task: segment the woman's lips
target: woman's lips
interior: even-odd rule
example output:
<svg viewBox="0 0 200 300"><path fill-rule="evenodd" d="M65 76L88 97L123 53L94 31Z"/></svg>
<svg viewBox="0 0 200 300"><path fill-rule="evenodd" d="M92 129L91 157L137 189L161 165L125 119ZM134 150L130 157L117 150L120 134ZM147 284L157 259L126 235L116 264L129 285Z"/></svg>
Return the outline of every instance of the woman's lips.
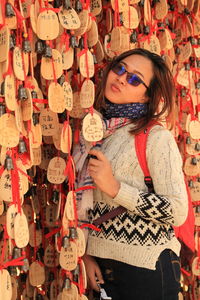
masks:
<svg viewBox="0 0 200 300"><path fill-rule="evenodd" d="M116 92L120 92L121 91L119 87L117 85L113 84L111 84L111 87L112 91Z"/></svg>

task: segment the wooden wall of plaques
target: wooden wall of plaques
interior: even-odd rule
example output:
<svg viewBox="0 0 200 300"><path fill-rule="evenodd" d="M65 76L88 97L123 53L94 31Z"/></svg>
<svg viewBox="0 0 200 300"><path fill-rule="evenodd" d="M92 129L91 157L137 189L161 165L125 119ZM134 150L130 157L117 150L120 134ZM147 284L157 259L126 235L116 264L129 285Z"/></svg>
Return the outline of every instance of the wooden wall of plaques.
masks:
<svg viewBox="0 0 200 300"><path fill-rule="evenodd" d="M174 133L184 161L183 168L191 194L195 215L195 241L196 252L192 260L183 266L181 299L200 299L200 267L198 255L200 248L199 238L200 220L200 59L200 0L31 0L0 0L0 7L0 185L0 299L78 299L86 300L85 290L87 283L84 264L82 259L85 249L84 228L77 221L76 196L77 192L74 185L75 175L71 152L73 143L77 141L81 120L83 120L83 132L85 140L94 143L102 138L102 125L98 114L93 111L95 91L107 62L115 56L127 50L141 47L161 55L173 73L176 86L177 123Z"/></svg>

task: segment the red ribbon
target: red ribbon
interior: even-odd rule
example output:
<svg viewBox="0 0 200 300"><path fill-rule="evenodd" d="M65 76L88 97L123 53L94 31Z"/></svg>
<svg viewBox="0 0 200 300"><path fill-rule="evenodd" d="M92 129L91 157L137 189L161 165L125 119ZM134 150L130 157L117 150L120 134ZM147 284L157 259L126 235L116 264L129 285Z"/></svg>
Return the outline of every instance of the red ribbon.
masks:
<svg viewBox="0 0 200 300"><path fill-rule="evenodd" d="M25 256L20 256L22 257L19 257L10 261L7 262L3 264L0 264L0 270L6 269L7 267L12 266L22 266L24 265L24 261L23 261L25 258Z"/></svg>
<svg viewBox="0 0 200 300"><path fill-rule="evenodd" d="M57 228L53 230L52 231L45 235L46 240L47 239L51 237L60 231L61 228Z"/></svg>
<svg viewBox="0 0 200 300"><path fill-rule="evenodd" d="M61 9L62 8L51 8L45 7L47 8L40 8L40 12L49 11L49 10L55 12L55 13L59 13Z"/></svg>

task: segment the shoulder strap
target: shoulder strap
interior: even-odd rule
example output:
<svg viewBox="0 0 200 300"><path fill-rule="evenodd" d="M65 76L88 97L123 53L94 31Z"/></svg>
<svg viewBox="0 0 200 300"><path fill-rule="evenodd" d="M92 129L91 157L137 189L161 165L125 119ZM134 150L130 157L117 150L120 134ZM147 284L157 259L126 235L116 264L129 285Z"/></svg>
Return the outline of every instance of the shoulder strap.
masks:
<svg viewBox="0 0 200 300"><path fill-rule="evenodd" d="M147 128L135 136L135 148L137 157L142 170L144 174L144 180L150 192L154 191L153 190L153 183L150 174L147 162L146 153L147 140L149 133L153 126L154 126L159 123L155 122L151 122L153 123L149 124Z"/></svg>

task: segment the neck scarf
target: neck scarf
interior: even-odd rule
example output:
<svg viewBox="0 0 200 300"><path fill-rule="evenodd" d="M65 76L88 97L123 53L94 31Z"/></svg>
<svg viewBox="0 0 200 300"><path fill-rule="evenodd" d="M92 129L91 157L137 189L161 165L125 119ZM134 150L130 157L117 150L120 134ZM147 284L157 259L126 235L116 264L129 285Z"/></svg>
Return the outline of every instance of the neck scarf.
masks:
<svg viewBox="0 0 200 300"><path fill-rule="evenodd" d="M106 119L117 118L121 117L125 118L134 119L138 119L146 115L148 110L148 103L133 103L119 104L113 103L109 101L106 98L105 102L106 104L106 108L102 110L103 117Z"/></svg>

